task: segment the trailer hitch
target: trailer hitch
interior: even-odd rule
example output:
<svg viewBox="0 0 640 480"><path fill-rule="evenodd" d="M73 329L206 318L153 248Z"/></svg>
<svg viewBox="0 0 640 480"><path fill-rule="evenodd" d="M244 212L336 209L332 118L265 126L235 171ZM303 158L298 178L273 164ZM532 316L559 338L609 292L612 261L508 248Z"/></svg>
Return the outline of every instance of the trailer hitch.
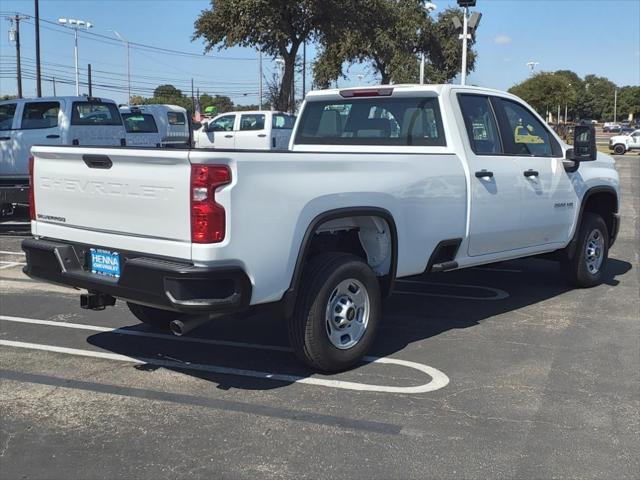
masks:
<svg viewBox="0 0 640 480"><path fill-rule="evenodd" d="M80 301L80 305L82 309L97 310L104 310L108 306L114 306L116 301L116 300L113 296L97 292L93 292L89 291L89 292L85 294L81 294Z"/></svg>

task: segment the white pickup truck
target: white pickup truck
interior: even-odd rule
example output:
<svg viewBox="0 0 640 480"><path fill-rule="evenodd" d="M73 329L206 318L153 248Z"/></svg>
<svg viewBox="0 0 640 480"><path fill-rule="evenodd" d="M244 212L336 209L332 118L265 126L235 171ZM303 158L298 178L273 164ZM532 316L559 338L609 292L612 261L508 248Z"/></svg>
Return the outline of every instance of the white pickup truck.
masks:
<svg viewBox="0 0 640 480"><path fill-rule="evenodd" d="M139 320L182 334L216 315L276 304L287 318L292 346L299 357L314 369L332 373L355 365L370 347L381 322L381 299L392 292L396 278L463 268L505 260L555 252L572 284L587 288L602 281L608 254L619 227L619 180L612 157L596 152L593 126L576 126L573 149L566 145L525 102L507 93L475 87L400 85L312 92L306 97L288 151L178 150L41 146L32 149L32 237L22 243L28 261L24 272L35 278L88 290L81 298L83 308L102 309L122 298Z"/></svg>
<svg viewBox="0 0 640 480"><path fill-rule="evenodd" d="M614 153L619 155L623 155L627 152L633 150L640 150L640 129L634 131L628 135L622 135L612 136L609 140L609 149L613 151Z"/></svg>

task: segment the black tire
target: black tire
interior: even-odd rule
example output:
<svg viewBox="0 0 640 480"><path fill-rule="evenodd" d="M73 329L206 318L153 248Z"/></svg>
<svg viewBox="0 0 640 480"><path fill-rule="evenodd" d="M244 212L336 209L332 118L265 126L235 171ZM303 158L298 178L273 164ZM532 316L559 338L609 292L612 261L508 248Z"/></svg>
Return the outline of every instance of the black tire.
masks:
<svg viewBox="0 0 640 480"><path fill-rule="evenodd" d="M169 330L169 324L172 320L179 319L186 315L176 312L159 309L138 304L127 302L127 305L132 314L140 321L152 327L163 330Z"/></svg>
<svg viewBox="0 0 640 480"><path fill-rule="evenodd" d="M565 272L568 280L571 285L581 288L588 288L601 284L608 258L609 236L607 226L602 217L594 213L586 212L581 223L576 240L575 249L571 255L565 258L564 265ZM600 267L595 271L590 270L588 262L587 250L587 246L589 240L596 231L600 232L603 241L601 250L602 260Z"/></svg>
<svg viewBox="0 0 640 480"><path fill-rule="evenodd" d="M311 368L324 372L338 372L348 369L358 363L370 348L375 338L381 317L381 297L379 284L376 275L360 257L344 253L333 252L321 254L313 258L306 266L301 280L300 289L292 316L288 321L289 339L296 355ZM361 338L350 348L338 348L329 340L326 312L332 295L339 284L348 279L355 279L365 288L369 301L369 318Z"/></svg>
<svg viewBox="0 0 640 480"><path fill-rule="evenodd" d="M616 144L613 149L615 154L620 155L624 155L626 152L626 148L625 146L621 144Z"/></svg>

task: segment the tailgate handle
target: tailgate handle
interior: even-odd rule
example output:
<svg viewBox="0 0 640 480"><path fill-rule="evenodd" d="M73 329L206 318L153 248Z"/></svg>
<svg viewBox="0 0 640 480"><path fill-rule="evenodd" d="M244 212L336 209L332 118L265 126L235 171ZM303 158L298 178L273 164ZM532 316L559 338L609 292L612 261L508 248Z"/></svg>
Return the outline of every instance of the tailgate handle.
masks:
<svg viewBox="0 0 640 480"><path fill-rule="evenodd" d="M83 155L83 159L85 163L89 168L106 169L110 169L113 163L109 157L105 155L88 154Z"/></svg>

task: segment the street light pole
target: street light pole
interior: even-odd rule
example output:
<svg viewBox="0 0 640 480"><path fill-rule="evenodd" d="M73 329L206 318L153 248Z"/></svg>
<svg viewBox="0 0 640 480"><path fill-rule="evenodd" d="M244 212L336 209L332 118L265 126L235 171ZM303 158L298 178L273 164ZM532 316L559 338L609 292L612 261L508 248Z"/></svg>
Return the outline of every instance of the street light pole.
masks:
<svg viewBox="0 0 640 480"><path fill-rule="evenodd" d="M425 73L426 57L424 52L425 51L421 52L420 73L420 84L424 84L425 78ZM437 5L428 1L424 3L424 7L426 11L427 16L432 12L437 9Z"/></svg>
<svg viewBox="0 0 640 480"><path fill-rule="evenodd" d="M463 28L462 39L463 43L462 50L462 62L461 81L461 85L466 85L467 67L467 61L468 39L468 7L465 6L463 12Z"/></svg>
<svg viewBox="0 0 640 480"><path fill-rule="evenodd" d="M259 97L259 110L262 110L263 100L263 75L262 56L262 52L260 47L259 49L259 59L258 57L259 63Z"/></svg>
<svg viewBox="0 0 640 480"><path fill-rule="evenodd" d="M617 121L617 87L614 91L614 118L613 120L615 124Z"/></svg>
<svg viewBox="0 0 640 480"><path fill-rule="evenodd" d="M58 21L62 26L68 26L74 30L74 49L75 71L76 96L80 96L79 75L78 47L78 31L80 27L85 27L88 31L88 29L93 27L92 23L82 20L62 18L59 18Z"/></svg>
<svg viewBox="0 0 640 480"><path fill-rule="evenodd" d="M130 101L132 96L131 89L131 81L130 58L130 48L128 40L122 36L118 31L112 30L115 36L122 41L126 48L127 73L128 97L127 105L130 105Z"/></svg>

